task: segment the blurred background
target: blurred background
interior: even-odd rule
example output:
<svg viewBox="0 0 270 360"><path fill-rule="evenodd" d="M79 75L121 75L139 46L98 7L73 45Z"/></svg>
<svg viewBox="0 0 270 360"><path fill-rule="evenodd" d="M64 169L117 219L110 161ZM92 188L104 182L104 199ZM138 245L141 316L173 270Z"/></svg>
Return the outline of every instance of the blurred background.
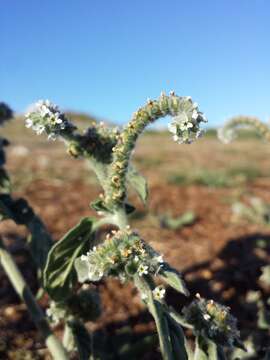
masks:
<svg viewBox="0 0 270 360"><path fill-rule="evenodd" d="M56 241L82 217L93 213L88 204L98 196L100 189L97 181L83 160L70 158L61 142L50 142L43 136L37 136L24 127L23 114L29 105L39 99L49 99L60 106L79 128L83 129L93 122L104 121L108 124L122 125L127 122L133 112L150 98L156 99L161 92L174 90L179 95L192 96L209 119L206 135L190 146L174 144L165 128L166 118L145 133L134 156L135 165L149 181L149 205L145 209L134 194L131 199L137 209L130 222L154 248L164 254L164 259L183 272L192 295L199 293L231 307L233 313L238 319L244 341L256 336L262 352L251 359L262 359L264 349L270 345L268 328L259 319L257 304L260 298L264 305L269 297L269 288L260 283L261 269L269 263L270 249L270 147L251 131L242 131L238 140L227 146L217 141L215 129L231 116L253 116L267 122L270 115L269 68L270 46L270 3L266 0L248 0L132 1L61 0L55 1L11 0L0 3L0 76L1 100L9 104L16 112L16 118L0 130L1 134L9 139L7 168L12 179L14 196L26 198L34 209L43 219ZM111 353L124 344L147 338L143 359L160 359L155 340L153 323L131 285L125 287L113 279L99 283L104 312L97 324L88 324L91 331L101 331L109 336ZM0 359L45 359L42 342L24 306L18 299L4 274L0 269ZM26 230L7 221L0 224L1 235L11 251L33 290L38 286L25 245ZM178 309L187 301L173 292L168 292L168 301Z"/></svg>

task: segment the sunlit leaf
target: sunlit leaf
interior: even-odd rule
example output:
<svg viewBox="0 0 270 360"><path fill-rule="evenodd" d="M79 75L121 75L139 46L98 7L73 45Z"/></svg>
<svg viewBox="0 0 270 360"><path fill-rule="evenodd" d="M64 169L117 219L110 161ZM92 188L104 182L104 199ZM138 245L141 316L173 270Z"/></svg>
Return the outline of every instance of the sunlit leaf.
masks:
<svg viewBox="0 0 270 360"><path fill-rule="evenodd" d="M62 301L68 297L77 279L76 271L74 265L75 259L88 250L92 239L92 227L94 219L88 217L81 220L81 222L72 229L60 240L52 247L49 253L47 262L44 273L44 285L51 298L56 301Z"/></svg>

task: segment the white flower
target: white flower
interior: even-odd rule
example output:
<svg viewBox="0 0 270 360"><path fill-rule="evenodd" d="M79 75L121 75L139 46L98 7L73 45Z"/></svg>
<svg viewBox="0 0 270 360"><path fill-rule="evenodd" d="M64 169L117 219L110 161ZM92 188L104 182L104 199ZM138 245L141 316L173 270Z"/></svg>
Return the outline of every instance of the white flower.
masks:
<svg viewBox="0 0 270 360"><path fill-rule="evenodd" d="M33 130L39 135L46 131L48 135L48 139L54 140L60 135L63 130L68 131L76 128L65 118L64 114L60 112L57 106L53 104L48 100L39 100L36 104L32 106L30 112L26 116L26 120L25 124L28 128L32 127Z"/></svg>
<svg viewBox="0 0 270 360"><path fill-rule="evenodd" d="M173 140L180 144L184 143L189 144L193 142L196 138L200 137L202 133L200 127L200 122L207 122L206 118L203 113L199 111L197 103L193 103L190 97L186 97L181 100L179 104L179 109L175 114L174 108L172 112L171 110L171 115L175 115L172 120L172 121L168 126L169 131L173 134Z"/></svg>
<svg viewBox="0 0 270 360"><path fill-rule="evenodd" d="M141 264L140 266L139 264L138 271L139 276L141 276L145 274L146 276L148 273L148 266L146 265Z"/></svg>
<svg viewBox="0 0 270 360"><path fill-rule="evenodd" d="M52 301L49 308L46 311L46 313L49 318L54 325L60 324L58 323L65 317L66 313L65 309L62 308L58 306L57 305L54 301Z"/></svg>
<svg viewBox="0 0 270 360"><path fill-rule="evenodd" d="M196 134L196 139L197 139L203 136L204 132L204 130L199 130Z"/></svg>
<svg viewBox="0 0 270 360"><path fill-rule="evenodd" d="M45 131L45 126L44 126L40 124L36 124L38 125L34 125L33 128L39 136L41 134Z"/></svg>
<svg viewBox="0 0 270 360"><path fill-rule="evenodd" d="M86 255L81 255L81 258L80 256L81 261L88 261L88 256Z"/></svg>
<svg viewBox="0 0 270 360"><path fill-rule="evenodd" d="M135 263L136 262L139 262L139 257L136 255L134 258Z"/></svg>
<svg viewBox="0 0 270 360"><path fill-rule="evenodd" d="M26 128L31 128L33 126L33 122L30 118L26 118L25 123Z"/></svg>
<svg viewBox="0 0 270 360"><path fill-rule="evenodd" d="M147 294L143 293L141 295L141 299L143 300L147 300L148 297Z"/></svg>
<svg viewBox="0 0 270 360"><path fill-rule="evenodd" d="M208 314L204 314L203 317L206 321L209 321L211 318L212 317Z"/></svg>
<svg viewBox="0 0 270 360"><path fill-rule="evenodd" d="M160 300L164 298L166 291L164 287L163 286L159 286L157 287L152 291L155 299Z"/></svg>
<svg viewBox="0 0 270 360"><path fill-rule="evenodd" d="M199 115L199 114L195 109L192 114L192 118L193 120L197 120L197 119Z"/></svg>
<svg viewBox="0 0 270 360"><path fill-rule="evenodd" d="M164 262L163 257L163 255L160 255L156 257L155 260L159 263L163 263Z"/></svg>

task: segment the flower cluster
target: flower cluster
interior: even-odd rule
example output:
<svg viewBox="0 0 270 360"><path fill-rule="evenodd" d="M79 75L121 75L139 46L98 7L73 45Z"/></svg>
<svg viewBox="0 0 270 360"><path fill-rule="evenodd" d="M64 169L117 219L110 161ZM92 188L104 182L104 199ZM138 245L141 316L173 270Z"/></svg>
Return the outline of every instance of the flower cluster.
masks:
<svg viewBox="0 0 270 360"><path fill-rule="evenodd" d="M112 148L116 145L119 134L118 128L111 128L107 127L102 123L93 123L92 126L85 130L85 131L82 135L76 134L74 138L75 141L71 142L68 149L69 154L75 157L85 154L85 155L89 155L97 161L104 163L110 163L112 160Z"/></svg>
<svg viewBox="0 0 270 360"><path fill-rule="evenodd" d="M10 109L8 105L2 102L0 102L0 125L2 125L7 121L13 117L13 111Z"/></svg>
<svg viewBox="0 0 270 360"><path fill-rule="evenodd" d="M189 144L193 142L193 141L201 136L203 132L200 128L200 122L207 122L206 118L203 113L198 110L198 103L193 103L191 97L184 97L179 103L179 108L176 116L174 116L171 122L168 126L169 131L173 133L173 140L180 144L184 143Z"/></svg>
<svg viewBox="0 0 270 360"><path fill-rule="evenodd" d="M32 128L38 135L45 133L48 135L48 139L55 140L57 136L67 134L71 132L75 129L74 125L66 119L65 115L61 112L57 106L53 104L48 100L40 100L31 108L30 112L26 114L25 126L28 128Z"/></svg>
<svg viewBox="0 0 270 360"><path fill-rule="evenodd" d="M237 137L237 133L239 129L244 128L252 129L254 130L261 136L268 141L270 141L270 129L268 125L253 117L241 116L237 116L228 120L222 128L218 129L218 133L217 134L220 141L226 144L230 143L232 141Z"/></svg>
<svg viewBox="0 0 270 360"><path fill-rule="evenodd" d="M136 234L128 229L124 230L114 231L113 234L108 236L104 243L90 250L86 255L82 255L78 261L86 266L84 268L87 273L87 278L91 281L99 281L104 276L112 276L120 278L123 281L133 277L136 273L140 276L151 274L157 275L162 267L163 265L163 258L157 253ZM83 269L83 267L76 266L79 274L79 268Z"/></svg>
<svg viewBox="0 0 270 360"><path fill-rule="evenodd" d="M147 126L156 120L168 115L174 117L168 129L173 132L175 142L176 141L179 143L190 143L202 134L200 127L201 122L207 122L206 118L198 109L198 105L192 102L191 97L179 97L172 92L169 96L162 94L158 100L148 100L147 104L134 113L131 120L121 133L116 146L112 149L114 153L114 162L113 160L110 176L110 190L105 199L105 207L110 208L117 207L124 202L126 195L126 177L129 166L129 161L138 138Z"/></svg>
<svg viewBox="0 0 270 360"><path fill-rule="evenodd" d="M194 328L195 333L202 336L210 339L219 344L227 346L240 345L240 335L237 329L237 321L230 313L230 309L217 303L212 300L208 300L204 299L197 295L197 299L194 301L187 307L183 309L183 313L185 317L186 322L192 325Z"/></svg>

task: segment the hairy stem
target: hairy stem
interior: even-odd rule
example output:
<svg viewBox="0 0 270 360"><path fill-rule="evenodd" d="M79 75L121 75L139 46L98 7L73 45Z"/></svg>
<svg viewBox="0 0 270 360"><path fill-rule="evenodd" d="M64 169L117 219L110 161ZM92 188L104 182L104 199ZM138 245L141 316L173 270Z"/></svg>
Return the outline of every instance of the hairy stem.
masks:
<svg viewBox="0 0 270 360"><path fill-rule="evenodd" d="M74 351L75 347L75 342L72 330L69 324L69 320L67 321L66 321L64 329L63 341L63 345L68 352Z"/></svg>
<svg viewBox="0 0 270 360"><path fill-rule="evenodd" d="M145 278L135 275L134 278L134 282L140 293L147 296L147 300L146 300L148 308L154 319L156 325L159 338L160 348L162 354L163 360L173 360L173 357L171 345L170 336L168 328L167 318L163 312L162 307L160 303L154 300L152 292L154 285L151 278Z"/></svg>
<svg viewBox="0 0 270 360"><path fill-rule="evenodd" d="M146 105L135 112L131 120L127 125L119 136L118 144L113 149L114 155L113 160L109 174L109 180L108 190L105 197L105 203L110 209L115 208L122 208L126 197L126 179L130 158L135 147L138 138L148 125L163 117L168 115L173 116L177 116L183 112L182 106L184 102L189 101L188 98L179 97L173 93L168 96L163 93L158 100L148 101L147 105Z"/></svg>
<svg viewBox="0 0 270 360"><path fill-rule="evenodd" d="M36 326L41 333L44 339L46 344L52 355L55 360L68 360L68 356L64 348L58 338L53 334L45 317L41 309L35 299L30 289L26 283L19 270L15 262L9 252L8 252L1 243L0 252L0 262L12 284L19 297L24 301L28 309Z"/></svg>

